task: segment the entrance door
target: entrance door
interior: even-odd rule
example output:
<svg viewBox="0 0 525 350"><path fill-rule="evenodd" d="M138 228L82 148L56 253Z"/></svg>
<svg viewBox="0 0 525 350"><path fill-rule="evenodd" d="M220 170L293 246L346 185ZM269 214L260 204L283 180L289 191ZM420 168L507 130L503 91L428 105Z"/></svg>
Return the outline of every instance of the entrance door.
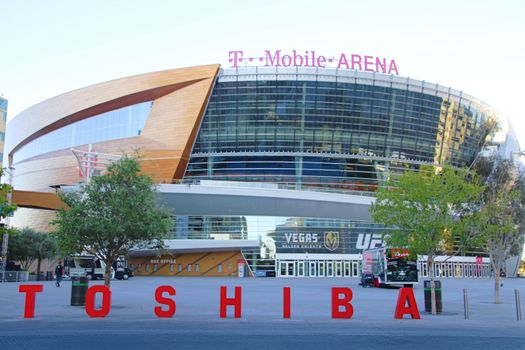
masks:
<svg viewBox="0 0 525 350"><path fill-rule="evenodd" d="M295 275L294 266L294 262L292 261L280 261L279 264L279 276L284 277L292 277Z"/></svg>
<svg viewBox="0 0 525 350"><path fill-rule="evenodd" d="M425 262L423 262L422 265L421 273L423 277L428 277L428 270L427 263Z"/></svg>
<svg viewBox="0 0 525 350"><path fill-rule="evenodd" d="M352 270L351 275L353 277L358 277L360 276L360 272L359 261L351 261Z"/></svg>
<svg viewBox="0 0 525 350"><path fill-rule="evenodd" d="M335 276L337 277L341 277L343 276L342 261L336 261L335 266Z"/></svg>
<svg viewBox="0 0 525 350"><path fill-rule="evenodd" d="M317 273L316 264L318 264L314 261L310 261L309 264L309 276L312 277L317 277Z"/></svg>
<svg viewBox="0 0 525 350"><path fill-rule="evenodd" d="M441 264L437 263L434 266L434 275L436 278L440 278L442 274L442 271Z"/></svg>
<svg viewBox="0 0 525 350"><path fill-rule="evenodd" d="M294 262L287 262L287 268L288 274L286 275L292 277L295 276Z"/></svg>
<svg viewBox="0 0 525 350"><path fill-rule="evenodd" d="M319 261L318 266L318 276L320 277L324 277L325 275L325 262L323 261Z"/></svg>
<svg viewBox="0 0 525 350"><path fill-rule="evenodd" d="M329 261L327 262L326 275L328 277L333 277L334 270L334 266L333 261Z"/></svg>
<svg viewBox="0 0 525 350"><path fill-rule="evenodd" d="M297 277L304 277L305 275L305 265L304 261L297 261Z"/></svg>
<svg viewBox="0 0 525 350"><path fill-rule="evenodd" d="M460 265L459 263L455 263L453 264L454 268L454 277L459 278L457 277L462 277Z"/></svg>
<svg viewBox="0 0 525 350"><path fill-rule="evenodd" d="M350 269L351 264L350 261L344 261L344 277L350 277L351 275L351 267Z"/></svg>

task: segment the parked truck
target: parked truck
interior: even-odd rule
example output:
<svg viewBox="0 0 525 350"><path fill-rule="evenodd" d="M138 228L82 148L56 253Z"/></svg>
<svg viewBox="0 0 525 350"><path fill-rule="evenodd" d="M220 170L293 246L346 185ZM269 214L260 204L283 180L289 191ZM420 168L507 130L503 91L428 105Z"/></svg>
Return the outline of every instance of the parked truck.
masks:
<svg viewBox="0 0 525 350"><path fill-rule="evenodd" d="M105 270L106 264L95 255L81 254L73 254L64 259L65 273L68 277L76 276L86 276L90 279L94 280L99 279L103 279L105 275ZM126 280L133 276L133 272L128 266L128 262L126 258L120 255L114 262L111 271L111 278L115 278L121 280Z"/></svg>
<svg viewBox="0 0 525 350"><path fill-rule="evenodd" d="M86 276L91 279L95 280L104 278L105 272L105 263L95 256L94 255L78 254L68 256L64 260L65 274L70 277L77 276Z"/></svg>
<svg viewBox="0 0 525 350"><path fill-rule="evenodd" d="M400 286L411 287L415 284L419 284L419 277L417 261L417 256L412 256L409 250L404 248L381 248L366 250L362 251L362 264L361 283L363 287L373 287Z"/></svg>

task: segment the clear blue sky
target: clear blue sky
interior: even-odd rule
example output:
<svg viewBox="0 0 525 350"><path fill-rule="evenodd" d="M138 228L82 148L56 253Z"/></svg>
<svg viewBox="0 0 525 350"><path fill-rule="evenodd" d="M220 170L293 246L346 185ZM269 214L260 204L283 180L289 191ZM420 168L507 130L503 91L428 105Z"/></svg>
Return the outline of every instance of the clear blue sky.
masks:
<svg viewBox="0 0 525 350"><path fill-rule="evenodd" d="M257 53L265 49L312 50L336 55L342 52L366 54L396 58L400 75L442 84L464 91L485 101L511 120L525 149L524 93L525 73L525 1L500 0L496 1L452 1L446 0L420 1L349 1L270 1L111 1L50 1L0 0L0 94L9 99L8 118L43 100L73 89L112 79L146 72L200 64L217 63L227 64L229 50L244 50Z"/></svg>

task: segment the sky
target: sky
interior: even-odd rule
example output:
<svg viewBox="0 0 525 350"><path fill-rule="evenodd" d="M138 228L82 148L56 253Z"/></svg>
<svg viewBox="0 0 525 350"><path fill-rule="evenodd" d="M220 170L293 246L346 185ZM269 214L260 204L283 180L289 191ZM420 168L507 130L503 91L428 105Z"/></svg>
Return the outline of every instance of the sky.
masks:
<svg viewBox="0 0 525 350"><path fill-rule="evenodd" d="M435 0L429 1L387 0L261 1L166 1L154 0L144 1L124 0L56 1L0 0L0 94L9 100L8 120L30 106L62 93L104 81L147 72L204 64L219 63L228 68L228 52L232 50L259 52L266 50L311 50L336 55L340 53L370 55L395 59L400 76L423 80L461 90L482 100L497 110L502 117L509 118L525 150L525 116L522 108L525 76L525 1Z"/></svg>

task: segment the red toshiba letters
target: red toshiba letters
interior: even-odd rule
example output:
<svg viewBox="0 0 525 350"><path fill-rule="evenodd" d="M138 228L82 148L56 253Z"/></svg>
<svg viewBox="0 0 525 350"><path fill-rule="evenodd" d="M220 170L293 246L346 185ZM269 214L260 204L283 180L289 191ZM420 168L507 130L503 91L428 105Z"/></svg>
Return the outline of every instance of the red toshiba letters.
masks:
<svg viewBox="0 0 525 350"><path fill-rule="evenodd" d="M87 315L92 318L100 318L105 317L109 314L111 307L111 291L109 287L102 285L96 285L89 288L86 295L86 301L85 310ZM332 301L332 310L331 314L333 319L352 319L354 312L354 307L351 303L353 297L353 293L351 289L347 287L334 287L331 289ZM176 294L176 290L173 286L163 285L156 288L154 296L155 300L160 306L155 306L153 311L158 318L169 318L174 316L177 309L175 301L173 298ZM413 319L421 319L412 288L401 288L399 292L396 306L394 314L394 319L402 319L406 314ZM220 286L220 310L219 314L220 318L227 318L227 307L233 307L233 314L234 318L241 318L242 306L242 287L238 286L234 287L234 296L228 299L227 286ZM39 284L24 284L19 287L19 292L25 294L24 318L35 318L36 293L43 293L43 285ZM283 287L283 319L291 319L291 287ZM95 308L95 298L97 294L101 294L102 298L102 303L100 308Z"/></svg>

